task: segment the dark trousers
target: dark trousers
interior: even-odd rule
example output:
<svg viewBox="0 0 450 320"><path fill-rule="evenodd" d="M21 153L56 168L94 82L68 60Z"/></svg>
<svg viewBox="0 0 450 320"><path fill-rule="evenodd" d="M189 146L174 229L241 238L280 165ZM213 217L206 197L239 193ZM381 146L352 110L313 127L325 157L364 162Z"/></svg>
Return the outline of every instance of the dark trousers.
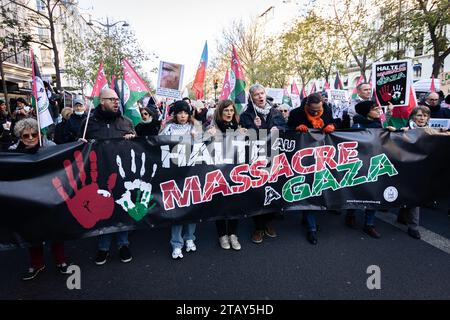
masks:
<svg viewBox="0 0 450 320"><path fill-rule="evenodd" d="M222 220L217 220L216 222L216 226L219 237L222 237L226 235L232 235L232 234L236 235L237 228L239 220L237 219L224 219Z"/></svg>
<svg viewBox="0 0 450 320"><path fill-rule="evenodd" d="M274 218L274 213L270 213L266 214L260 215L253 217L253 220L255 225L255 229L260 231L264 231L266 229L266 225L271 222Z"/></svg>
<svg viewBox="0 0 450 320"><path fill-rule="evenodd" d="M31 259L31 268L39 269L44 266L44 251L43 253L44 248L43 244L35 246L29 248L29 251ZM66 262L66 258L64 252L64 242L54 242L51 245L51 249L57 266Z"/></svg>

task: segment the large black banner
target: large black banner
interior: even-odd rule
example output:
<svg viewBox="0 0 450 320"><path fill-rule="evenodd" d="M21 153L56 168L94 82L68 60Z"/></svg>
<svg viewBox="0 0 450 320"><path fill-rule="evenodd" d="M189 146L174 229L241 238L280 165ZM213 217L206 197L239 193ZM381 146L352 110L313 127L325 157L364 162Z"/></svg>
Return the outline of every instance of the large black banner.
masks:
<svg viewBox="0 0 450 320"><path fill-rule="evenodd" d="M450 134L429 129L395 133L380 130L342 131L327 135L317 132L302 134L287 132L266 137L262 132L254 135L227 135L225 139L218 137L206 142L200 140L192 141L190 137L158 137L137 139L132 141L118 140L99 141L88 144L77 143L41 149L37 154L0 153L0 248L44 240L61 239L66 240L147 226L152 227L182 222L198 222L227 217L237 218L280 210L287 211L306 209L321 210L325 209L370 208L377 209L431 204L448 208L450 189L449 184Z"/></svg>

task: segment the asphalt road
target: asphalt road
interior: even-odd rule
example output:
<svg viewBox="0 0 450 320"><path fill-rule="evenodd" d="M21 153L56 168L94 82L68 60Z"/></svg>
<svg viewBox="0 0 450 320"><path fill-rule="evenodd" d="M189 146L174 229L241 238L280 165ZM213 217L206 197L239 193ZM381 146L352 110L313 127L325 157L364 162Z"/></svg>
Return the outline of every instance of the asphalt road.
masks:
<svg viewBox="0 0 450 320"><path fill-rule="evenodd" d="M119 261L116 248L112 248L112 257L106 265L99 267L93 263L97 242L95 238L74 241L66 243L67 253L73 263L81 267L81 290L69 290L66 285L67 276L57 273L48 248L46 252L47 270L32 282L22 282L19 275L28 268L28 251L23 249L12 251L0 252L0 299L14 300L31 299L86 299L217 300L293 300L316 299L450 299L450 241L450 218L446 211L423 210L421 223L427 233L426 241L412 239L398 226L388 223L391 213L379 213L376 225L382 235L382 239L371 239L362 232L362 216L358 216L359 230L348 229L344 224L344 215L322 214L317 217L320 226L318 246L312 246L305 240L306 233L298 214L285 214L283 219L273 222L279 236L275 239L267 239L260 245L253 244L249 239L253 226L251 219L241 221L238 233L243 248L240 252L223 250L219 247L214 222L199 224L196 232L198 252L186 253L183 260L175 261L170 256L169 229L141 230L133 232L130 237L134 259L130 264L124 264ZM366 284L368 278L367 267L377 265L381 272L381 289L369 290Z"/></svg>

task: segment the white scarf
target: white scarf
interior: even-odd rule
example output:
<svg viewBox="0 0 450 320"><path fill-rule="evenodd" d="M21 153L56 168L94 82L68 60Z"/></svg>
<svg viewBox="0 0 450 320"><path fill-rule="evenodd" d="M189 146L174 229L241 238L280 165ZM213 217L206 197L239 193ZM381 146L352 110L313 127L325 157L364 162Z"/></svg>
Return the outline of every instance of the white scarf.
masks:
<svg viewBox="0 0 450 320"><path fill-rule="evenodd" d="M257 113L264 115L262 116L267 116L269 114L272 107L270 104L266 103L266 104L265 108L261 108L257 106L253 103L253 106Z"/></svg>

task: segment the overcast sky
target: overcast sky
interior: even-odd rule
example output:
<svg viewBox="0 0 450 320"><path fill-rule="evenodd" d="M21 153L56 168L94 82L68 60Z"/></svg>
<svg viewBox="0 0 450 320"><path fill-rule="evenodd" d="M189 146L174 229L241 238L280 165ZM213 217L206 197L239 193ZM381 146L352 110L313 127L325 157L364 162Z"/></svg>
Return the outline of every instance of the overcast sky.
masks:
<svg viewBox="0 0 450 320"><path fill-rule="evenodd" d="M125 1L109 0L79 0L82 13L91 13L94 19L106 22L106 16L113 21L126 20L134 30L140 43L147 52L153 52L160 58L152 64L145 64L146 71L159 66L159 60L173 62L185 65L184 85L193 80L201 55L205 41L208 40L209 52L210 61L216 52L216 40L220 37L222 30L234 20L239 18L248 19L253 16L260 15L272 6L275 7L276 25L281 25L284 20L291 19L297 10L294 3L302 1L264 0L158 0L147 1L129 0ZM151 78L155 85L157 75Z"/></svg>

